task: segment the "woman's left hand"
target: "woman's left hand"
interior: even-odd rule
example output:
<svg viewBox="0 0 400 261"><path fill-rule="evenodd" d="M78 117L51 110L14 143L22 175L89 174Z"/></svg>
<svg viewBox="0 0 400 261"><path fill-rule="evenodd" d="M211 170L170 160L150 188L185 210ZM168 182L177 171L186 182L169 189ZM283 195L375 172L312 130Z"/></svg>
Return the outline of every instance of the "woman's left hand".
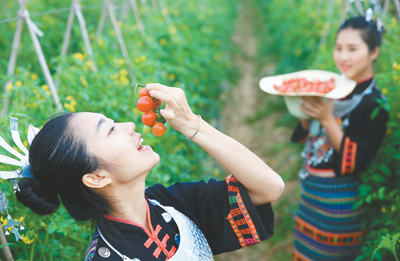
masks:
<svg viewBox="0 0 400 261"><path fill-rule="evenodd" d="M165 109L160 110L161 115L167 120L171 127L180 132L187 137L193 135L198 127L200 119L193 113L188 103L187 99L183 90L179 88L175 87L170 87L157 83L148 83L145 88L149 91L151 96L161 100L161 101L165 102L166 106Z"/></svg>
<svg viewBox="0 0 400 261"><path fill-rule="evenodd" d="M325 101L323 98L314 96L303 96L302 99L303 101L300 107L301 110L306 114L312 118L316 119L317 120L322 124L326 121L327 121L331 118L333 118L333 100L331 100Z"/></svg>

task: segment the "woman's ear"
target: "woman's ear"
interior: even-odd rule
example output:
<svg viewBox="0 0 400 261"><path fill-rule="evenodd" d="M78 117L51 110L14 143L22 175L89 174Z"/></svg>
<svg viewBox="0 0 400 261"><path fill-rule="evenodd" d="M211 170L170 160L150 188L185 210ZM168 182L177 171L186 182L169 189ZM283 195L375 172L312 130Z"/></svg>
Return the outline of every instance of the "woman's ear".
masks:
<svg viewBox="0 0 400 261"><path fill-rule="evenodd" d="M112 182L111 178L102 170L91 173L86 174L82 177L82 181L84 184L86 186L90 188L103 188L108 185Z"/></svg>
<svg viewBox="0 0 400 261"><path fill-rule="evenodd" d="M380 51L380 47L378 45L371 53L371 55L372 61L376 61L379 55Z"/></svg>

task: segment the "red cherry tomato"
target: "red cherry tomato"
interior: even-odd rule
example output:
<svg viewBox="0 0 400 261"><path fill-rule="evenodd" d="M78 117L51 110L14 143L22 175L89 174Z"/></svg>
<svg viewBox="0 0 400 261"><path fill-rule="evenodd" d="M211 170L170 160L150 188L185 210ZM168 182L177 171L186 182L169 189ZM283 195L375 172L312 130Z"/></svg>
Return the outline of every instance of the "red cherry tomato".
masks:
<svg viewBox="0 0 400 261"><path fill-rule="evenodd" d="M149 92L144 88L142 88L141 90L140 88L139 95L140 97L149 96L150 96Z"/></svg>
<svg viewBox="0 0 400 261"><path fill-rule="evenodd" d="M153 107L153 102L150 96L144 96L140 98L137 103L137 109L142 112L151 111Z"/></svg>
<svg viewBox="0 0 400 261"><path fill-rule="evenodd" d="M146 111L148 112L144 112L142 116L142 121L144 125L151 126L155 123L157 119L157 114L152 111Z"/></svg>
<svg viewBox="0 0 400 261"><path fill-rule="evenodd" d="M152 127L152 131L155 136L160 137L164 135L166 131L166 127L163 123L159 122L156 122Z"/></svg>

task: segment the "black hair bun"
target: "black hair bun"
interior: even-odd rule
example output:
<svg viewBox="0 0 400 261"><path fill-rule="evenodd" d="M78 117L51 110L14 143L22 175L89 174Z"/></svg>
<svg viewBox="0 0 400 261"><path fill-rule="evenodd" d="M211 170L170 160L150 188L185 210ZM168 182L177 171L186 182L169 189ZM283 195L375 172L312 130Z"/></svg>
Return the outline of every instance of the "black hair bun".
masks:
<svg viewBox="0 0 400 261"><path fill-rule="evenodd" d="M18 184L20 189L16 192L16 196L18 200L24 205L30 208L34 212L39 215L47 215L53 213L57 210L60 205L59 199L56 193L53 193L44 188L36 178L31 178L23 178Z"/></svg>

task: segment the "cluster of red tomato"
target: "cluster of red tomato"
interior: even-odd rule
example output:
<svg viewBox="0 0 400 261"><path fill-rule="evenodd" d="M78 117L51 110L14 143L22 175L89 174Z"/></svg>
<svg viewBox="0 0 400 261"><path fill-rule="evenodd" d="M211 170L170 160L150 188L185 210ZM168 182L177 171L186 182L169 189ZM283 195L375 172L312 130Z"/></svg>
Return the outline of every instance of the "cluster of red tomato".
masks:
<svg viewBox="0 0 400 261"><path fill-rule="evenodd" d="M151 96L148 91L143 88L141 88L139 94L140 97L137 103L137 109L142 112L143 112L142 117L142 121L144 125L143 130L144 133L153 133L155 136L160 137L164 135L166 131L166 127L165 124L166 120L160 113L161 101ZM137 86L144 87L144 85L139 85Z"/></svg>
<svg viewBox="0 0 400 261"><path fill-rule="evenodd" d="M293 78L295 79L285 80L283 81L282 85L276 85L272 86L279 92L282 93L313 93L324 94L328 93L334 89L335 87L335 80L336 79L332 78L326 81L322 81L318 80L311 81L304 78Z"/></svg>

